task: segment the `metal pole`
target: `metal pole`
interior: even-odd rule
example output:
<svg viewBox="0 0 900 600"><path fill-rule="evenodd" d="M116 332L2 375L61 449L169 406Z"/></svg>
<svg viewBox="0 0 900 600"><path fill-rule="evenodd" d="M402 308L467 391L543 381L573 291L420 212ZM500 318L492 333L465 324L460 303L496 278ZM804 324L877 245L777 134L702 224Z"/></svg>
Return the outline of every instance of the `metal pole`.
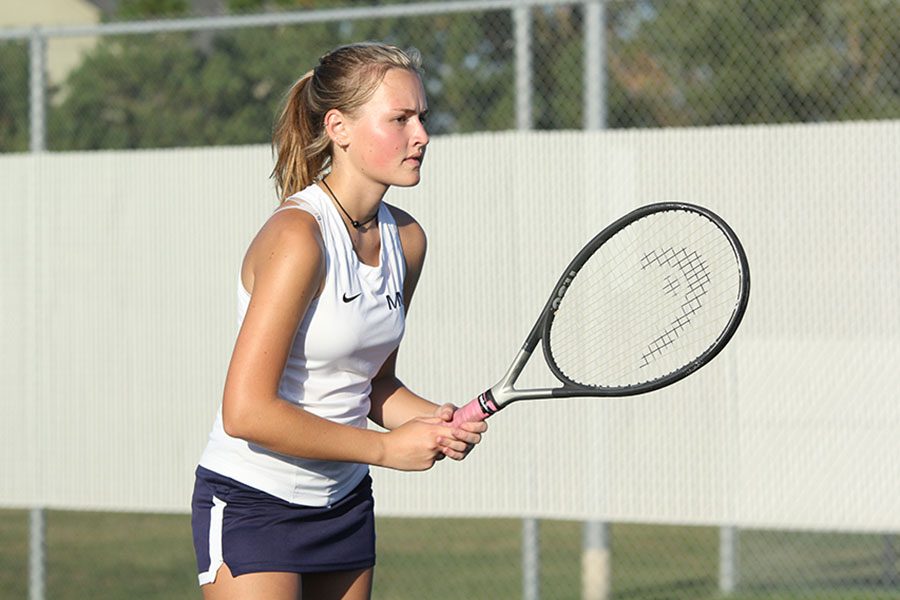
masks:
<svg viewBox="0 0 900 600"><path fill-rule="evenodd" d="M582 600L609 600L611 591L611 562L610 539L610 527L608 523L600 521L588 521L584 525L582 560Z"/></svg>
<svg viewBox="0 0 900 600"><path fill-rule="evenodd" d="M30 530L29 579L29 600L45 600L45 512L43 508L37 507L31 509L29 514L30 520Z"/></svg>
<svg viewBox="0 0 900 600"><path fill-rule="evenodd" d="M36 27L32 31L30 38L30 152L41 152L46 150L46 42L40 29Z"/></svg>
<svg viewBox="0 0 900 600"><path fill-rule="evenodd" d="M737 587L739 574L739 530L733 526L722 526L720 529L720 554L719 561L720 565L719 580L719 588L722 595L728 596L734 593Z"/></svg>
<svg viewBox="0 0 900 600"><path fill-rule="evenodd" d="M521 130L530 130L532 125L532 108L531 19L530 6L525 5L512 8L515 43L515 59L516 129ZM539 520L532 518L527 518L522 520L522 579L524 600L540 600L540 547Z"/></svg>
<svg viewBox="0 0 900 600"><path fill-rule="evenodd" d="M523 600L539 600L540 596L540 528L539 521L534 518L524 518L523 522L522 535L522 564Z"/></svg>
<svg viewBox="0 0 900 600"><path fill-rule="evenodd" d="M531 27L530 7L526 5L512 8L515 43L515 83L516 129L521 130L530 130L532 126ZM524 600L540 600L540 547L539 520L532 518L525 518L522 522L522 583Z"/></svg>
<svg viewBox="0 0 900 600"><path fill-rule="evenodd" d="M531 16L530 7L523 6L513 9L514 32L515 38L515 78L516 100L516 129L521 130L530 130L532 126L532 72L531 49Z"/></svg>
<svg viewBox="0 0 900 600"><path fill-rule="evenodd" d="M727 371L726 398L729 406L728 413L728 423L729 437L727 461L729 466L728 489L729 519L736 519L736 492L737 488L740 446L739 422L738 364L736 348L731 347L727 353ZM740 578L740 559L739 555L740 531L735 524L719 526L719 591L724 596L730 596L736 591Z"/></svg>
<svg viewBox="0 0 900 600"><path fill-rule="evenodd" d="M29 40L30 68L30 150L33 154L46 151L46 41L39 27L34 27L31 32ZM34 507L29 512L29 600L45 600L45 510L41 507Z"/></svg>
<svg viewBox="0 0 900 600"><path fill-rule="evenodd" d="M584 59L583 90L584 130L598 130L606 128L605 111L605 7L603 0L589 0L584 2ZM582 595L584 599L598 600L607 598L609 593L610 566L608 537L609 527L607 523L596 521L591 521L584 524L582 564Z"/></svg>
<svg viewBox="0 0 900 600"><path fill-rule="evenodd" d="M396 17L413 17L509 10L525 7L547 7L571 5L578 0L461 0L436 2L432 0L422 2L334 9L304 10L249 15L168 19L153 21L115 22L88 25L60 26L46 26L42 28L45 36L54 38L141 34L161 32L221 30L248 27L277 26L376 19ZM0 39L24 39L30 36L30 28L5 28L0 28Z"/></svg>
<svg viewBox="0 0 900 600"><path fill-rule="evenodd" d="M607 97L606 50L605 30L606 22L606 11L605 0L589 0L584 3L584 46L585 50L584 67L584 129L589 130L600 130L607 128Z"/></svg>
<svg viewBox="0 0 900 600"><path fill-rule="evenodd" d="M585 130L600 130L606 128L606 79L605 56L605 0L586 0L584 4L584 88L583 105ZM583 527L582 574L582 600L608 600L611 589L611 572L610 527L608 523L600 521L587 521Z"/></svg>

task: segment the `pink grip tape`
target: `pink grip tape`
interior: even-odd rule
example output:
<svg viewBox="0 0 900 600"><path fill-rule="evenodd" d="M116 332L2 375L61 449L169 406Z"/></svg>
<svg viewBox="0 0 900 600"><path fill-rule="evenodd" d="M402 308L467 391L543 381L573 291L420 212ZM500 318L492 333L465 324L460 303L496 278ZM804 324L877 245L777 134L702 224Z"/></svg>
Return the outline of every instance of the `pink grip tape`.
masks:
<svg viewBox="0 0 900 600"><path fill-rule="evenodd" d="M498 409L488 391L483 393L476 398L472 400L455 412L451 426L457 426L463 423L484 421L492 414L498 410ZM482 407L482 401L490 409L486 412Z"/></svg>

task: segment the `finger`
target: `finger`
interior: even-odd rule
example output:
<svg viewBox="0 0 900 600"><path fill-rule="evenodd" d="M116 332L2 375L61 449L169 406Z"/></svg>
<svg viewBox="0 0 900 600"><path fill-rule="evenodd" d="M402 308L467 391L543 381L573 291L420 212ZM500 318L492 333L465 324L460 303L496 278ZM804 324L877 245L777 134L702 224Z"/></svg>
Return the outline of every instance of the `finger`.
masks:
<svg viewBox="0 0 900 600"><path fill-rule="evenodd" d="M453 431L453 437L458 440L467 444L472 444L472 445L480 443L482 436L478 433L473 433L456 427Z"/></svg>
<svg viewBox="0 0 900 600"><path fill-rule="evenodd" d="M469 422L461 423L458 427L465 429L467 431L474 433L483 433L487 431L488 427L488 423L485 421L480 421L476 422Z"/></svg>
<svg viewBox="0 0 900 600"><path fill-rule="evenodd" d="M452 451L459 454L464 454L468 452L472 444L452 438L441 438L441 448Z"/></svg>
<svg viewBox="0 0 900 600"><path fill-rule="evenodd" d="M444 448L443 452L445 456L457 461L463 460L466 456L466 452L462 452L448 448Z"/></svg>

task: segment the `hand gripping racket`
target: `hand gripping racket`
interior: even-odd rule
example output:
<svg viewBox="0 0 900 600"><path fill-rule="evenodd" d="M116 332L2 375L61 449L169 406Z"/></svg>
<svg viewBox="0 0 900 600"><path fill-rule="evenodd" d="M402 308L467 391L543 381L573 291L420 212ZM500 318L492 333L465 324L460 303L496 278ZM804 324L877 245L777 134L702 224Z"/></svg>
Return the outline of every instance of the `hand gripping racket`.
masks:
<svg viewBox="0 0 900 600"><path fill-rule="evenodd" d="M749 297L750 280L747 260L741 244L729 225L708 209L686 203L658 203L639 208L612 223L592 239L567 266L522 347L501 381L455 412L453 424L483 420L512 403L521 400L599 396L626 396L653 391L681 380L712 360L730 340L742 320ZM515 384L540 341L548 368L561 384L558 388L516 389Z"/></svg>

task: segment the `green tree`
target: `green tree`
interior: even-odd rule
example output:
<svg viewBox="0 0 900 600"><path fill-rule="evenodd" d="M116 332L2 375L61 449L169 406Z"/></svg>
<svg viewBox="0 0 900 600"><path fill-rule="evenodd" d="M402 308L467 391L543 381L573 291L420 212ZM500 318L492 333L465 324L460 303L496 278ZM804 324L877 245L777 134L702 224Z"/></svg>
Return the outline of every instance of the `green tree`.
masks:
<svg viewBox="0 0 900 600"><path fill-rule="evenodd" d="M273 29L247 29L230 32L215 39L212 50L205 58L200 81L206 117L203 129L205 144L235 144L264 143L270 140L271 126L281 106L285 94L294 82L315 64L319 56L340 38L335 24L318 24L302 27L282 27Z"/></svg>
<svg viewBox="0 0 900 600"><path fill-rule="evenodd" d="M188 13L189 7L187 0L121 0L119 5L117 17L121 20L138 20L143 19L184 16Z"/></svg>
<svg viewBox="0 0 900 600"><path fill-rule="evenodd" d="M380 40L405 48L414 47L422 54L425 86L429 97L430 131L437 134L509 129L515 126L513 76L512 21L507 10L482 13L464 13L399 19L393 18L362 20L344 24L340 29L349 41L366 40Z"/></svg>
<svg viewBox="0 0 900 600"><path fill-rule="evenodd" d="M425 82L430 95L433 133L503 129L514 126L511 53L509 43L511 20L499 13L482 15L451 15L434 18L401 19L391 18L339 23L240 29L212 35L172 34L104 39L67 82L67 96L53 115L54 129L50 144L53 149L132 148L261 143L269 141L270 127L287 88L325 52L337 44L366 39L377 39L421 50L425 63ZM238 8L254 7L250 0L240 0Z"/></svg>
<svg viewBox="0 0 900 600"><path fill-rule="evenodd" d="M535 88L532 121L536 129L580 129L583 124L582 104L584 79L584 42L583 17L580 7L565 6L547 10L534 10L532 29L533 80Z"/></svg>
<svg viewBox="0 0 900 600"><path fill-rule="evenodd" d="M302 27L249 28L225 31L208 38L200 34L176 33L104 39L67 81L69 94L54 113L54 132L51 138L51 148L60 150L254 144L269 142L272 124L286 90L338 37L335 23Z"/></svg>
<svg viewBox="0 0 900 600"><path fill-rule="evenodd" d="M371 38L421 50L425 63L425 82L432 114L430 130L435 134L510 129L515 126L514 27L509 10L406 18L381 18L348 22L221 31L104 38L62 87L66 96L50 104L50 149L126 148L265 143L285 90L327 50L338 44ZM645 127L792 122L899 117L900 110L900 1L887 0L617 0L606 3L607 121L610 127ZM581 128L584 44L582 7L576 4L532 10L533 122L537 129ZM7 48L1 50L0 91L0 149L24 148L27 141L26 120L27 55ZM232 11L294 10L353 5L343 0L229 0ZM121 5L122 14L147 17L190 13L189 0L128 0Z"/></svg>
<svg viewBox="0 0 900 600"><path fill-rule="evenodd" d="M53 111L53 126L48 145L55 150L69 150L185 146L201 144L205 141L197 133L205 117L197 83L202 59L185 35L167 34L148 38L104 39L67 81L67 96L58 109Z"/></svg>
<svg viewBox="0 0 900 600"><path fill-rule="evenodd" d="M28 49L26 44L5 42L0 44L0 152L23 152L28 150L29 142L29 98Z"/></svg>
<svg viewBox="0 0 900 600"><path fill-rule="evenodd" d="M675 1L646 0L631 3L631 13L645 16L637 25L620 22L613 32L611 68L617 96L615 122L617 126L649 126L797 122L898 116L898 77L900 57L887 54L900 43L900 4L881 0L791 0L711 0Z"/></svg>

